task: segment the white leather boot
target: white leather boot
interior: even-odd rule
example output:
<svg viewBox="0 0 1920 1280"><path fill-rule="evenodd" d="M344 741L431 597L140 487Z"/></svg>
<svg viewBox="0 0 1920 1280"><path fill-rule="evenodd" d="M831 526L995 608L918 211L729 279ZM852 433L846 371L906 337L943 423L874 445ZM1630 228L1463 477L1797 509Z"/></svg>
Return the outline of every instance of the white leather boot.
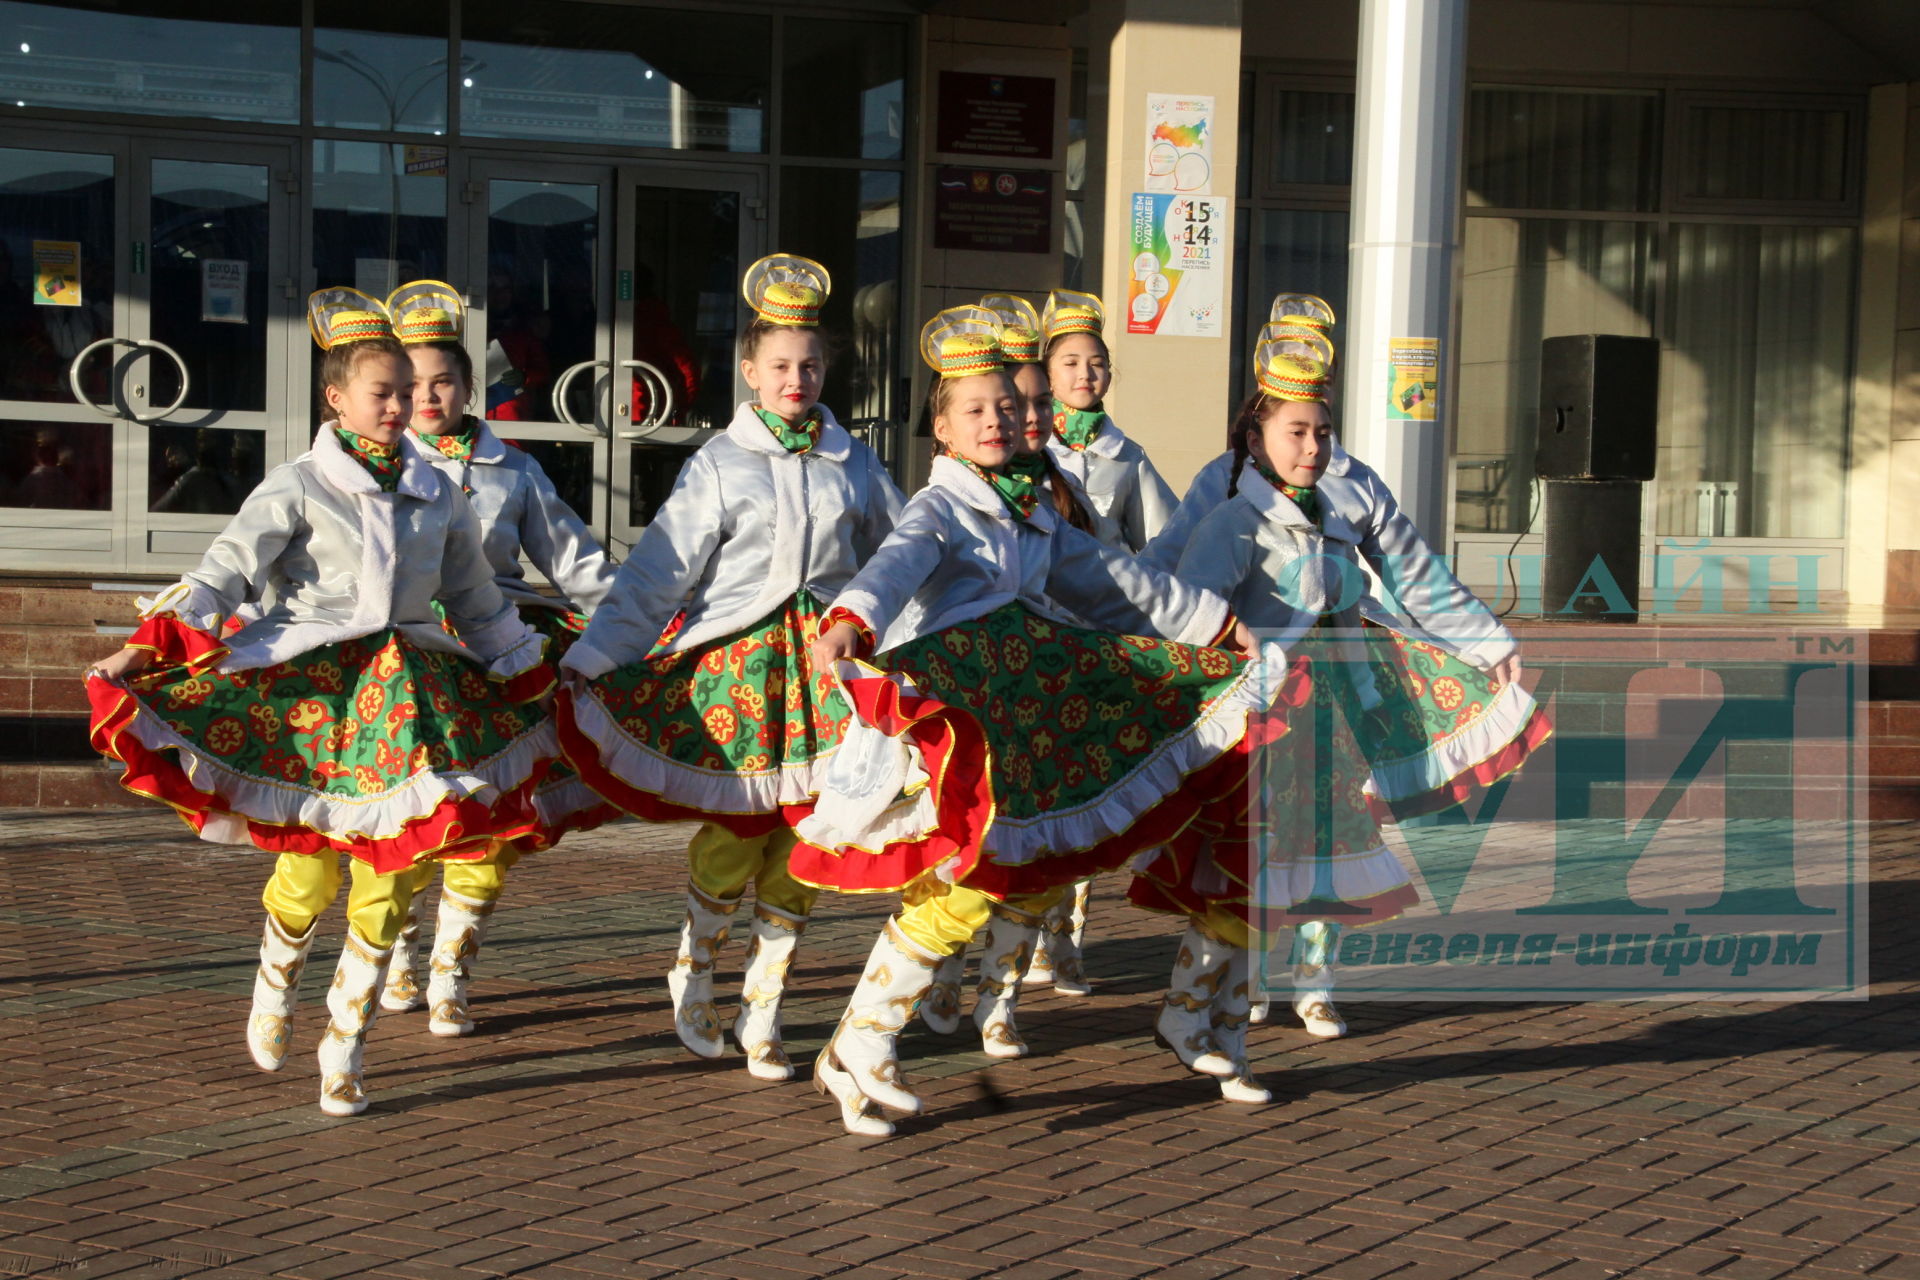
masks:
<svg viewBox="0 0 1920 1280"><path fill-rule="evenodd" d="M1312 921L1296 926L1292 974L1294 991L1293 1008L1308 1033L1319 1038L1336 1038L1346 1035L1348 1028L1332 1001L1335 978L1335 959L1342 926L1332 921Z"/></svg>
<svg viewBox="0 0 1920 1280"><path fill-rule="evenodd" d="M426 1000L416 978L415 969L420 931L419 918L420 896L416 894L410 901L404 926L395 944L380 999L381 1010L391 1013L409 1012L424 1007Z"/></svg>
<svg viewBox="0 0 1920 1280"><path fill-rule="evenodd" d="M741 901L710 898L689 884L687 895L687 914L681 931L679 952L667 981L675 1012L674 1027L682 1043L697 1056L710 1059L720 1057L726 1051L712 992L712 973L718 951L727 938L730 922Z"/></svg>
<svg viewBox="0 0 1920 1280"><path fill-rule="evenodd" d="M430 973L427 1000L430 1010L429 1032L438 1036L457 1036L469 1034L475 1029L467 1007L467 985L471 978L472 963L480 950L495 903L468 897L443 886L438 911L434 943L429 962Z"/></svg>
<svg viewBox="0 0 1920 1280"><path fill-rule="evenodd" d="M1023 972L1027 971L1043 926L1042 917L1026 913L996 902L991 907L985 948L980 955L974 1021L981 1034L983 1051L992 1058L1009 1059L1025 1056L1030 1050L1016 1029L1015 1015Z"/></svg>
<svg viewBox="0 0 1920 1280"><path fill-rule="evenodd" d="M757 903L754 910L740 1005L733 1030L735 1038L746 1057L748 1072L759 1080L782 1081L792 1078L794 1069L783 1048L780 1009L795 949L809 919Z"/></svg>
<svg viewBox="0 0 1920 1280"><path fill-rule="evenodd" d="M897 1113L918 1114L924 1106L919 1098L901 1084L896 1040L928 989L940 957L922 950L902 933L891 919L878 939L836 1032L816 1062L816 1077L842 1104L843 1122L858 1111L856 1094ZM863 1132L848 1122L848 1132Z"/></svg>
<svg viewBox="0 0 1920 1280"><path fill-rule="evenodd" d="M1252 1076L1248 1062L1246 1044L1248 1032L1250 957L1246 949L1232 948L1226 976L1214 1000L1210 1015L1212 1039L1217 1049L1233 1066L1234 1074L1219 1080L1222 1097L1227 1101L1257 1105L1273 1101L1273 1093Z"/></svg>
<svg viewBox="0 0 1920 1280"><path fill-rule="evenodd" d="M823 1051L814 1059L814 1085L817 1092L836 1101L840 1108L842 1125L850 1135L865 1137L884 1137L893 1135L894 1126L880 1114L880 1107L858 1090L849 1074L834 1065L828 1053Z"/></svg>
<svg viewBox="0 0 1920 1280"><path fill-rule="evenodd" d="M954 955L942 958L935 970L933 980L919 1010L920 1017L928 1029L939 1035L954 1035L960 1027L962 982L967 953L964 949Z"/></svg>
<svg viewBox="0 0 1920 1280"><path fill-rule="evenodd" d="M368 1104L364 1087L363 1062L365 1038L375 1018L378 993L384 981L392 948L376 949L349 929L327 998L330 1022L316 1052L321 1074L319 1104L325 1114L350 1117L366 1110Z"/></svg>
<svg viewBox="0 0 1920 1280"><path fill-rule="evenodd" d="M1048 913L1049 936L1047 941L1052 957L1054 992L1069 996L1083 996L1091 993L1091 986L1085 974L1081 944L1085 929L1087 904L1091 894L1091 881L1078 883L1054 911Z"/></svg>
<svg viewBox="0 0 1920 1280"><path fill-rule="evenodd" d="M259 963L255 976L247 1036L249 1053L257 1066L264 1071L276 1071L282 1068L290 1042L291 1020L297 1001L298 986L317 930L317 921L311 922L306 932L297 936L289 933L268 913L262 933Z"/></svg>
<svg viewBox="0 0 1920 1280"><path fill-rule="evenodd" d="M1156 1042L1173 1051L1183 1064L1201 1074L1224 1078L1236 1074L1233 1065L1212 1042L1211 1007L1226 977L1232 947L1191 922L1179 946L1168 989L1156 1023Z"/></svg>

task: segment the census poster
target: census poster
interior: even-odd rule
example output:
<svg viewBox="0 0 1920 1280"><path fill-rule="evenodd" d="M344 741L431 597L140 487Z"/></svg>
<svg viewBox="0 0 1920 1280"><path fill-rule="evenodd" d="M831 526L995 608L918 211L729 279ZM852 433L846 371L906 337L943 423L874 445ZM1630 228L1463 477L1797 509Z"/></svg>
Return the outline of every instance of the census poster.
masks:
<svg viewBox="0 0 1920 1280"><path fill-rule="evenodd" d="M1166 336L1221 337L1224 323L1224 281L1228 263L1227 201L1223 198L1146 192L1133 194L1127 317L1127 333Z"/></svg>

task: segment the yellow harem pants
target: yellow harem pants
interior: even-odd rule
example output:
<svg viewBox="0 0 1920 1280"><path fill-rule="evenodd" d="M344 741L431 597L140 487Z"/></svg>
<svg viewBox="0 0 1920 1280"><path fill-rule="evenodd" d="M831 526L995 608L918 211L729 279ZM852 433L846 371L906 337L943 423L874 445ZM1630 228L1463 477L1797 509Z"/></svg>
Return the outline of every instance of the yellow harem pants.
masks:
<svg viewBox="0 0 1920 1280"><path fill-rule="evenodd" d="M974 889L946 884L931 877L922 877L902 893L902 909L895 919L896 926L911 942L933 955L952 956L960 953L979 930L987 924L996 901ZM1012 910L1038 918L1070 891L1072 886L1062 886L1041 894L1007 899L1003 905Z"/></svg>
<svg viewBox="0 0 1920 1280"><path fill-rule="evenodd" d="M346 911L351 930L367 943L382 950L394 944L403 929L414 894L430 884L436 862L427 862L387 875L380 875L358 859L349 858L351 879ZM340 856L331 854L312 855L287 853L277 857L275 868L262 894L262 904L283 928L295 936L304 934L337 897L341 886ZM496 846L484 859L444 862L446 888L485 903L497 900L503 890L506 871L520 855L512 846Z"/></svg>
<svg viewBox="0 0 1920 1280"><path fill-rule="evenodd" d="M809 917L820 890L798 882L788 873L789 857L799 837L791 828L781 828L761 837L741 838L717 823L706 823L695 835L687 848L689 883L707 897L729 902L739 899L751 882L758 903L796 917Z"/></svg>

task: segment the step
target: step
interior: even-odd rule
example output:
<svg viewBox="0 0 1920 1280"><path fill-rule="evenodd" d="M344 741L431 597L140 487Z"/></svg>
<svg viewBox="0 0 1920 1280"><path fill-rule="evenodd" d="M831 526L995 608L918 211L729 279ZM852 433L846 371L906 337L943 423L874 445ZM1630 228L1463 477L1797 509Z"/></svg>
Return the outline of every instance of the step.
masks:
<svg viewBox="0 0 1920 1280"><path fill-rule="evenodd" d="M0 763L0 807L69 808L134 808L150 806L152 802L129 792L118 784L119 766L98 762L89 764L69 763L58 764Z"/></svg>
<svg viewBox="0 0 1920 1280"><path fill-rule="evenodd" d="M76 625L103 622L133 626L137 615L136 599L143 594L149 598L165 588L165 581L139 582L132 580L76 580L56 581L0 577L0 626L19 623Z"/></svg>
<svg viewBox="0 0 1920 1280"><path fill-rule="evenodd" d="M83 678L86 667L114 653L125 644L135 622L130 618L119 622L0 623L0 678L35 678L70 679L77 685ZM33 699L39 690L32 690L28 696Z"/></svg>

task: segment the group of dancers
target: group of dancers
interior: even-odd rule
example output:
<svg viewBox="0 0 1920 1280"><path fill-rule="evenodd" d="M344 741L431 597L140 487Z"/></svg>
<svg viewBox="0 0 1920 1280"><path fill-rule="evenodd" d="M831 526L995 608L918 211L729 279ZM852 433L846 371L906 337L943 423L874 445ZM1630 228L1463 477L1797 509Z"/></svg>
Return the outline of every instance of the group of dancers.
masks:
<svg viewBox="0 0 1920 1280"><path fill-rule="evenodd" d="M1008 295L942 311L922 331L935 455L927 485L910 498L823 404L825 267L776 254L749 268L739 371L753 398L695 455L623 564L615 565L535 462L466 411L476 390L458 291L434 280L405 285L383 301L337 287L309 300L328 418L307 453L270 471L193 571L148 603L128 647L89 670L93 740L132 791L165 802L204 837L274 853L246 1042L259 1068L284 1066L301 974L348 857L347 928L318 1049L321 1110L351 1116L368 1106L363 1046L376 1013L424 1009L433 1035L472 1033L467 984L509 869L521 858L618 816L701 823L689 846L685 917L668 983L678 1039L703 1059L728 1054L714 967L737 923L749 939L731 1036L753 1078L792 1079L779 1016L797 952L821 890L900 895L812 1077L851 1134L883 1137L922 1105L900 1069L897 1038L916 1013L933 1032L958 1031L966 953L980 939L974 1025L989 1057L1026 1054L1014 1017L1023 979L1084 995L1080 942L1092 880L1128 871L1130 903L1187 921L1155 1027L1161 1044L1237 1103L1272 1100L1250 1069L1246 1030L1264 1006L1254 955L1292 929L1292 1006L1314 1035L1344 1032L1331 992L1341 929L1397 916L1417 898L1379 823L1445 806L1518 767L1550 730L1521 685L1514 639L1434 554L1373 471L1340 448L1329 409L1334 313L1318 298L1282 295L1255 351L1257 387L1182 502L1104 408L1114 375L1098 298L1061 289L1040 309ZM438 865L444 878L421 990L419 901Z"/></svg>

